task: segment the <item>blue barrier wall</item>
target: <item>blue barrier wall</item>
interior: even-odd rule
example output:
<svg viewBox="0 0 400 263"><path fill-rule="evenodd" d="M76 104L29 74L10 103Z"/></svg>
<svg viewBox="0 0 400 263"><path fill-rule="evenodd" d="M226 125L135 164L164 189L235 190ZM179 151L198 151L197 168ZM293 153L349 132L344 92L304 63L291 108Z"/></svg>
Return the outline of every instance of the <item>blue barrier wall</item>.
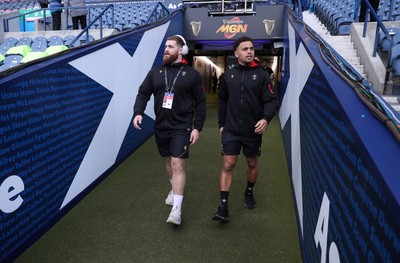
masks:
<svg viewBox="0 0 400 263"><path fill-rule="evenodd" d="M181 34L182 12L175 12L169 21L131 32L127 32L93 45L88 45L72 52L68 52L38 63L30 64L14 73L0 79L0 262L11 260L17 256L30 244L36 240L118 165L153 134L154 116L152 102L148 103L142 131L136 131L132 126L133 106L138 88L151 67L162 63L165 39L168 35Z"/></svg>
<svg viewBox="0 0 400 263"><path fill-rule="evenodd" d="M319 52L318 43L306 33L301 23L290 21L288 25L284 53L279 116L298 217L299 229L304 262L400 262L400 182L398 164L400 156L400 145L388 130L368 109L361 101L351 86L346 82L323 61Z"/></svg>

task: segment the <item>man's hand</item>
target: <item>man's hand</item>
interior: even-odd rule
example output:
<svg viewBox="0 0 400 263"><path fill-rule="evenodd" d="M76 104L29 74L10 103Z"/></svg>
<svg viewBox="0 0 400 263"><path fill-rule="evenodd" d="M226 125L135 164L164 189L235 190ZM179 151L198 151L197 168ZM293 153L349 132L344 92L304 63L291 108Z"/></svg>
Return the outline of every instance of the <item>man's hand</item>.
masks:
<svg viewBox="0 0 400 263"><path fill-rule="evenodd" d="M263 119L259 120L255 126L255 133L260 134L264 133L267 128L268 124L267 120Z"/></svg>
<svg viewBox="0 0 400 263"><path fill-rule="evenodd" d="M141 116L143 115L138 115L134 117L133 124L136 129L141 130L141 127L138 125L141 125L143 117Z"/></svg>
<svg viewBox="0 0 400 263"><path fill-rule="evenodd" d="M190 143L191 141L190 145L192 145L196 143L197 143L197 142L199 139L199 131L197 129L193 129L190 135Z"/></svg>

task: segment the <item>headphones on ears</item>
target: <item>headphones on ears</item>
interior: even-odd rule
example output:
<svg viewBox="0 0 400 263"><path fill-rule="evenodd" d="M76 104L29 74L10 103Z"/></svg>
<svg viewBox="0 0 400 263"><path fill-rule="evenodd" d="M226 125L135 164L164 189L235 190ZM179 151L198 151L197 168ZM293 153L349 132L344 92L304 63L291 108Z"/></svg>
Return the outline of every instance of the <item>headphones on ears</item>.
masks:
<svg viewBox="0 0 400 263"><path fill-rule="evenodd" d="M178 37L183 41L184 45L182 47L182 55L187 55L189 51L189 49L187 45L186 46L186 42L184 38L180 35L175 35Z"/></svg>

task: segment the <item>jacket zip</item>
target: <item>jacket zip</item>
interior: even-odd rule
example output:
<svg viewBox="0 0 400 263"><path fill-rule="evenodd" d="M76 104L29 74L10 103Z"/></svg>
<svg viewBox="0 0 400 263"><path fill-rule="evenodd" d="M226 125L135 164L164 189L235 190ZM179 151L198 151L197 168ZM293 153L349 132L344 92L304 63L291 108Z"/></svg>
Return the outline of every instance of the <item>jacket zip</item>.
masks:
<svg viewBox="0 0 400 263"><path fill-rule="evenodd" d="M242 72L241 87L241 94L240 103L241 107L240 116L240 130L242 130L243 124L243 100L244 84L244 79L245 71Z"/></svg>

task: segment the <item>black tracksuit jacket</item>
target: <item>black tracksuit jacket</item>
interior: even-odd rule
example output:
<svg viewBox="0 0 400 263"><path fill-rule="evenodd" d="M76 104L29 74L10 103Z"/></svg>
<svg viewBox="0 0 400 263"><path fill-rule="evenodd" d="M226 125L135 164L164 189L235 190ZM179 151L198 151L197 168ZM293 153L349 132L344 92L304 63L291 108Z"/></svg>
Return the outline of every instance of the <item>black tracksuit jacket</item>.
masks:
<svg viewBox="0 0 400 263"><path fill-rule="evenodd" d="M232 68L226 71L221 81L218 99L218 122L220 129L222 126L226 130L239 135L246 135L255 134L255 125L259 120L264 119L270 123L274 115L276 107L276 97L273 91L272 84L267 72L254 61L247 66L237 64Z"/></svg>
<svg viewBox="0 0 400 263"><path fill-rule="evenodd" d="M200 74L190 66L183 59L182 62L155 67L150 70L139 88L134 107L134 116L139 115L143 116L147 103L153 93L154 97L154 111L156 116L155 125L155 129L160 130L190 130L193 128L201 131L205 120L206 112L206 104L205 95L201 80ZM180 69L181 70L176 80L173 91L174 95L172 109L166 109L162 107L164 96L166 91L165 74L166 70L168 86L172 87L175 78Z"/></svg>

